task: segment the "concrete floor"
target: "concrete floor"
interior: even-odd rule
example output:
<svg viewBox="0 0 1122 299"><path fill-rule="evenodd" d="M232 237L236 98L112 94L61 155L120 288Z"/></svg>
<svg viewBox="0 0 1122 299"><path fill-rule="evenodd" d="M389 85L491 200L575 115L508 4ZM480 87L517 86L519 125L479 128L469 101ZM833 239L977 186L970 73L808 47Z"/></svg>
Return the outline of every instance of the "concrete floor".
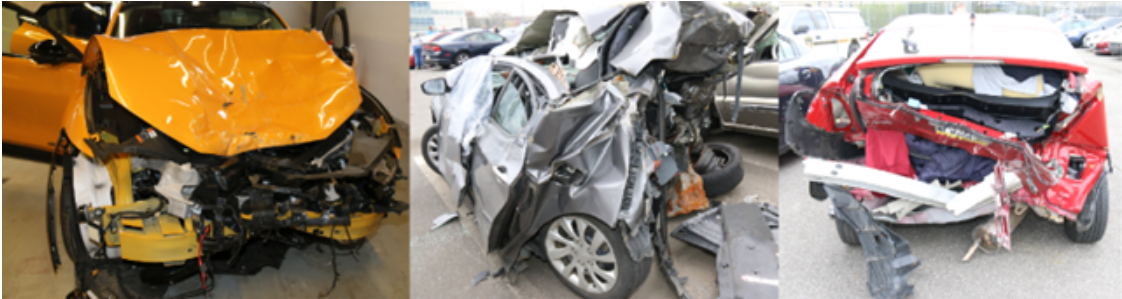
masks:
<svg viewBox="0 0 1122 299"><path fill-rule="evenodd" d="M501 265L497 257L485 253L478 229L473 222L460 220L430 231L432 220L441 214L456 211L454 203L449 200L448 188L439 175L429 169L421 156L419 143L425 129L431 126L430 97L420 92L419 85L425 80L442 76L445 71L437 70L411 70L411 123L413 127L410 140L413 145L411 168L416 175L411 181L414 196L412 210L415 215L411 221L412 280L412 295L418 298L441 298L454 297L477 298L576 298L555 276L548 265L536 258L530 260L528 269L518 276L517 282L511 283L506 279L489 279L472 288L471 283L474 276L481 271L498 269ZM740 186L731 192L715 199L726 202L739 201L750 195L758 195L757 201L777 204L778 162L776 155L777 140L737 134L720 134L709 139L733 144L740 149L746 174ZM713 298L717 296L715 256L672 238L670 244L676 265L681 275L688 277L687 290L693 298ZM632 297L638 298L674 298L674 293L656 263L644 283ZM673 229L692 214L671 219L669 225Z"/></svg>
<svg viewBox="0 0 1122 299"><path fill-rule="evenodd" d="M1122 269L1122 171L1107 177L1111 191L1110 219L1104 238L1095 244L1076 244L1065 238L1063 227L1030 214L1012 234L1012 252L1003 250L993 254L977 253L969 263L959 261L973 243L969 233L986 218L952 225L892 226L893 230L909 241L914 254L922 263L907 280L915 287L913 298L1117 298L1122 292L1122 284L1117 283ZM827 214L830 204L811 199L807 192L807 182L803 176L801 160L792 154L780 159L779 187L783 210L780 244L784 251L780 259L781 298L853 298L868 297L866 265L861 247L844 245L837 237L834 221ZM1122 115L1122 57L1096 56L1079 48L1080 56L1090 68L1090 74L1102 81L1106 98L1109 131L1115 168L1122 167L1117 157L1122 157L1122 120L1108 115Z"/></svg>
<svg viewBox="0 0 1122 299"><path fill-rule="evenodd" d="M73 265L65 252L60 252L63 262L57 273L52 272L48 250L45 213L48 164L14 157L3 156L3 298L62 298L75 287ZM337 255L339 278L338 284L330 298L406 298L410 296L409 279L408 222L410 211L399 215L389 215L382 223L380 230L367 238L366 243L358 252L358 261L348 255ZM280 269L266 268L255 276L217 275L217 284L212 294L216 298L241 298L254 297L277 298L314 298L331 286L333 276L330 253L325 246L320 253L313 245L304 250L290 249ZM410 195L408 181L399 181L396 186L396 199L408 203ZM197 288L198 280L179 283L175 288ZM61 179L61 170L55 173L55 184Z"/></svg>

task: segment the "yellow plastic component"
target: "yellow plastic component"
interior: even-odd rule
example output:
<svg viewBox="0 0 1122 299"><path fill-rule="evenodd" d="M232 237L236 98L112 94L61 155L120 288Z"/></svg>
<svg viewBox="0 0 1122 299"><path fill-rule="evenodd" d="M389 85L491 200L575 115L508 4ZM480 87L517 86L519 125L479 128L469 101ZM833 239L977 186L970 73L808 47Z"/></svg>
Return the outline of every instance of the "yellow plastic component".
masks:
<svg viewBox="0 0 1122 299"><path fill-rule="evenodd" d="M332 226L307 226L302 228L298 227L295 229L300 229L307 233L321 237L330 238L343 243L348 242L348 232L350 241L354 241L372 234L379 229L381 220L386 216L385 213L357 213L351 216L351 224L346 226L334 226L334 232L332 232ZM320 214L312 212L307 212L308 218L319 218Z"/></svg>
<svg viewBox="0 0 1122 299"><path fill-rule="evenodd" d="M128 229L122 229L119 234L122 258L131 261L157 263L180 261L197 257L199 248L198 239L192 224L189 220L180 225L178 218L166 214L143 219L143 226L142 230Z"/></svg>
<svg viewBox="0 0 1122 299"><path fill-rule="evenodd" d="M106 162L106 166L110 175L114 188L113 188L115 197L114 200L116 205L127 205L133 203L134 200L133 195L132 180L131 157L126 154L117 154L110 157ZM103 132L100 135L102 142L109 143L118 143L116 136Z"/></svg>

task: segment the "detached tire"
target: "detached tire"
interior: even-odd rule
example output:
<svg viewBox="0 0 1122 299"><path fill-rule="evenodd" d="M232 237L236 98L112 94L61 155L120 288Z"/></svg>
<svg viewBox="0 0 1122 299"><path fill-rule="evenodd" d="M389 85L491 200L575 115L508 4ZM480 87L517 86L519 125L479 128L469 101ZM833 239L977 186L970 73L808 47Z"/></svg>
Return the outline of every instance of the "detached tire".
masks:
<svg viewBox="0 0 1122 299"><path fill-rule="evenodd" d="M1104 236L1107 225L1109 210L1109 196L1107 180L1106 179L1107 174L1104 170L1099 177L1095 185L1085 200L1083 208L1076 221L1065 219L1064 228L1065 235L1072 241L1078 243L1094 243L1100 240ZM1077 222L1088 219L1090 222L1086 230L1080 232L1077 227Z"/></svg>
<svg viewBox="0 0 1122 299"><path fill-rule="evenodd" d="M726 193L734 189L742 180L744 176L744 171L741 164L741 158L738 150L732 145L725 143L715 142L705 144L713 153L711 165L702 165L694 168L700 175L703 181L703 188L707 197L712 197Z"/></svg>
<svg viewBox="0 0 1122 299"><path fill-rule="evenodd" d="M424 132L422 139L422 155L428 167L438 174L441 174L439 169L436 164L439 160L439 143L438 136L439 126L432 126Z"/></svg>
<svg viewBox="0 0 1122 299"><path fill-rule="evenodd" d="M621 232L611 229L599 221L591 218L579 215L565 215L557 218L544 227L540 237L542 249L547 263L557 278L567 287L582 298L625 298L630 296L646 279L651 268L652 258L647 256L639 261L633 260L626 246Z"/></svg>
<svg viewBox="0 0 1122 299"><path fill-rule="evenodd" d="M835 222L836 227L839 238L843 243L850 245L859 246L860 242L856 232L849 224L835 216L833 218Z"/></svg>

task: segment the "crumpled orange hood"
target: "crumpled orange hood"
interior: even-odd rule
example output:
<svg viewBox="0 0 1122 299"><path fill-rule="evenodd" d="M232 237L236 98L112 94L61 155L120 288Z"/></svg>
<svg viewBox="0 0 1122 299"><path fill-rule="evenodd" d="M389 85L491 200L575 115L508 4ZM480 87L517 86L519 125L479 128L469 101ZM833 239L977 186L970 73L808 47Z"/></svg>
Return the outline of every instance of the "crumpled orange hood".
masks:
<svg viewBox="0 0 1122 299"><path fill-rule="evenodd" d="M241 31L205 29L193 29L159 32L121 39L97 36L95 43L104 61L110 95L128 110L151 125L197 152L227 156L262 148L303 143L324 139L349 118L361 104L361 94L353 69L337 58L318 32L295 30Z"/></svg>

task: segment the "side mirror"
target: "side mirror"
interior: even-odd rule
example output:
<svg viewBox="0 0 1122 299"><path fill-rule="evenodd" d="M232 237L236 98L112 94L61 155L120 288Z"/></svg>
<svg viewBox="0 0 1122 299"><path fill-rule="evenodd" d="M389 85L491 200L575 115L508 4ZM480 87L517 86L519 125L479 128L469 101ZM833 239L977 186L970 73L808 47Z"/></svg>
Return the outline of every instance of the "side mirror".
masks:
<svg viewBox="0 0 1122 299"><path fill-rule="evenodd" d="M39 64L56 64L64 60L68 56L65 48L54 40L44 40L35 43L30 46L29 49L30 58L35 62Z"/></svg>
<svg viewBox="0 0 1122 299"><path fill-rule="evenodd" d="M794 29L793 34L798 35L807 33L809 31L809 27L806 25L800 25Z"/></svg>
<svg viewBox="0 0 1122 299"><path fill-rule="evenodd" d="M435 96L438 95L442 95L448 93L450 90L444 78L435 78L428 80L424 81L421 85L422 92L427 95Z"/></svg>

